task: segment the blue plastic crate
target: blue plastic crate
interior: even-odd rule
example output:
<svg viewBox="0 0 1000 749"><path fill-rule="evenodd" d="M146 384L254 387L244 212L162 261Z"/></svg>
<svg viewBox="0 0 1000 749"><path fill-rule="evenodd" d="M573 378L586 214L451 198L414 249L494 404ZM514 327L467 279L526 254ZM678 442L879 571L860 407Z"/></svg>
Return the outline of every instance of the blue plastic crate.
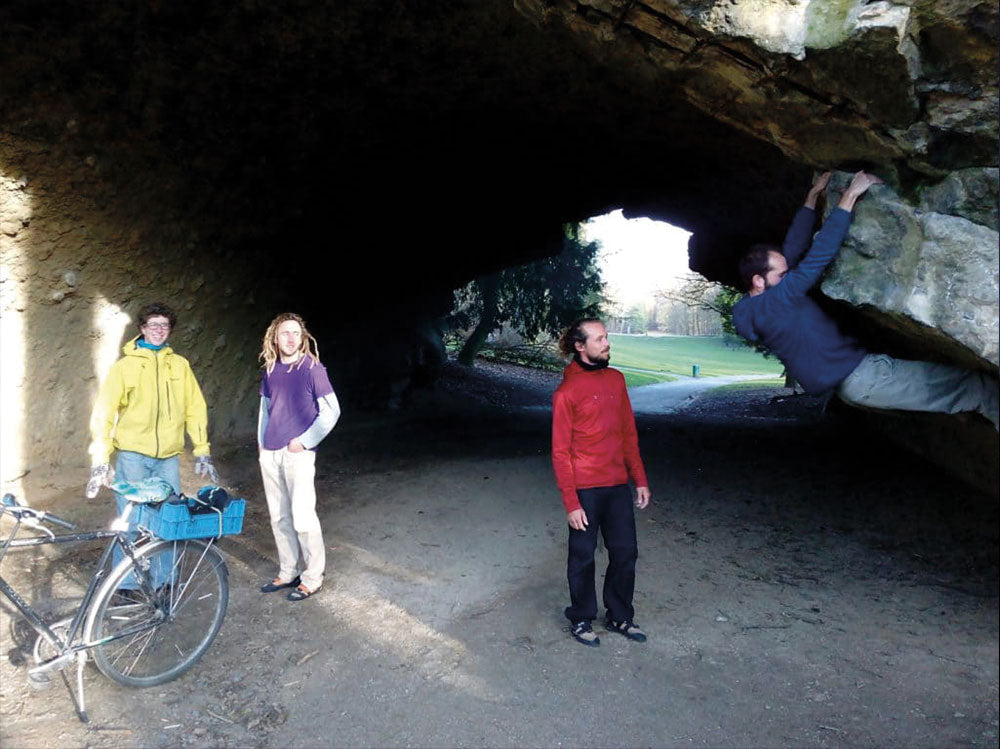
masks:
<svg viewBox="0 0 1000 749"><path fill-rule="evenodd" d="M245 499L232 499L222 514L214 511L192 514L187 503L173 503L166 502L156 505L145 504L139 506L140 510L137 524L146 529L154 535L165 540L195 539L237 534L241 533L245 509Z"/></svg>

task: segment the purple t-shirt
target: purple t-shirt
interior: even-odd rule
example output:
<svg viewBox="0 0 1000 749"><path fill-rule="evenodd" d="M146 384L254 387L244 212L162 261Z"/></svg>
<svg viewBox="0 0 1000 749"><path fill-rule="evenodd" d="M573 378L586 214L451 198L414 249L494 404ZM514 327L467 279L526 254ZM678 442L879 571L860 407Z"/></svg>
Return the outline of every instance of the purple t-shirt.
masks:
<svg viewBox="0 0 1000 749"><path fill-rule="evenodd" d="M263 439L263 448L270 450L283 449L292 439L300 436L312 425L319 413L317 400L334 392L324 366L317 361L311 368L308 360L289 371L289 365L283 364L279 360L270 373L263 371L260 391L260 395L269 399L268 419Z"/></svg>

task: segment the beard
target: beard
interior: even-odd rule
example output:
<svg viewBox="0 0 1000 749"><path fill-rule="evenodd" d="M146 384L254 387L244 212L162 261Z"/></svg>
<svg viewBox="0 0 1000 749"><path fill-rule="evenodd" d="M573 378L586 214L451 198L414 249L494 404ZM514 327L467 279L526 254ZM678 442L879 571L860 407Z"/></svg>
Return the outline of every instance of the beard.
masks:
<svg viewBox="0 0 1000 749"><path fill-rule="evenodd" d="M610 362L610 353L604 355L604 358L591 360L589 363L583 360L578 352L573 359L584 369L588 371L600 370L608 367Z"/></svg>

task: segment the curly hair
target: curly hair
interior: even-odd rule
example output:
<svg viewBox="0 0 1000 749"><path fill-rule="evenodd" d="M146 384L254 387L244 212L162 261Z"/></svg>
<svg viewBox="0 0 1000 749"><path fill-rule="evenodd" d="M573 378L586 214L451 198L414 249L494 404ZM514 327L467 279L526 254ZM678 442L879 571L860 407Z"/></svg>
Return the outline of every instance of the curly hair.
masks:
<svg viewBox="0 0 1000 749"><path fill-rule="evenodd" d="M287 321L296 321L303 331L298 353L303 354L291 368L298 368L306 359L310 360L310 369L319 362L318 345L314 337L308 331L304 321L298 314L287 312L278 315L269 325L264 335L262 349L258 357L268 373L272 372L280 354L277 343L277 331L280 325Z"/></svg>
<svg viewBox="0 0 1000 749"><path fill-rule="evenodd" d="M578 343L585 344L587 339L587 334L583 329L583 325L589 323L596 323L603 324L602 320L592 317L577 319L572 325L563 332L559 339L558 346L560 353L566 357L572 357L576 355L577 351L575 344Z"/></svg>
<svg viewBox="0 0 1000 749"><path fill-rule="evenodd" d="M171 329L176 327L177 318L176 314L172 308L165 304L160 302L153 302L141 308L138 314L137 322L140 329L145 326L149 318L156 316L162 316L168 319Z"/></svg>

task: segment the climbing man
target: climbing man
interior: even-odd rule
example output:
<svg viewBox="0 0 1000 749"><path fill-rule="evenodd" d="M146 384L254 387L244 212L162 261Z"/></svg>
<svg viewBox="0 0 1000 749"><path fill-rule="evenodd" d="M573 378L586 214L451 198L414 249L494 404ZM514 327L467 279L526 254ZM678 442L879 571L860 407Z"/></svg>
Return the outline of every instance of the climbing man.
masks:
<svg viewBox="0 0 1000 749"><path fill-rule="evenodd" d="M567 572L571 603L564 612L571 624L570 634L582 644L594 647L601 643L590 623L598 614L595 581L595 554L598 530L602 533L609 560L603 588L607 630L641 643L647 638L634 619L633 598L636 562L638 553L633 505L643 510L650 503L650 490L639 451L635 422L623 374L609 367L610 345L604 324L596 318L578 320L563 333L559 343L560 352L574 359L565 367L562 381L553 395L552 460L557 484L566 510L569 529ZM631 476L637 488L634 503L628 481Z"/></svg>
<svg viewBox="0 0 1000 749"><path fill-rule="evenodd" d="M938 363L904 360L866 350L852 337L844 333L832 318L808 294L837 253L847 233L856 201L872 186L883 182L876 176L861 171L856 174L809 247L818 196L826 189L831 174L827 172L816 178L787 233L782 247L760 243L749 248L738 261L738 273L747 293L733 308L734 328L751 342L760 342L780 359L791 376L810 394L836 393L844 402L869 408L952 413L975 411L988 418L997 429L1000 418L1000 390L997 380L984 374Z"/></svg>

